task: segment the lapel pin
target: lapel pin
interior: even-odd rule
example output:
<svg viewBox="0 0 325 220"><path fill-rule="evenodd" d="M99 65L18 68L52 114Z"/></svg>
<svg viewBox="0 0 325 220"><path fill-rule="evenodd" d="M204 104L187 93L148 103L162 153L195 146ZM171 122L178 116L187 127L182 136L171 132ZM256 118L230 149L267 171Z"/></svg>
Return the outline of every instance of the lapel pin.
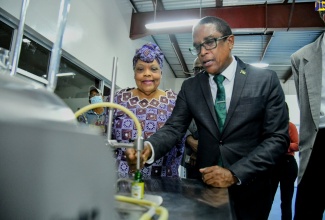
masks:
<svg viewBox="0 0 325 220"><path fill-rule="evenodd" d="M246 74L246 71L245 70L241 70L240 73L244 75Z"/></svg>

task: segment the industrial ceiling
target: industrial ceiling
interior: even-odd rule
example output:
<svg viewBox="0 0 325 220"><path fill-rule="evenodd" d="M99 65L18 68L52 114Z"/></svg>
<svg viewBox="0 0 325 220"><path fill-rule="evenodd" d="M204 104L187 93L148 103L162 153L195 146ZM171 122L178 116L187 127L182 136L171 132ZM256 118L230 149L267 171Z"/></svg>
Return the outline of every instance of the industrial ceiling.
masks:
<svg viewBox="0 0 325 220"><path fill-rule="evenodd" d="M235 44L232 54L238 56L246 63L257 63L261 62L270 64L268 68L276 71L280 80L285 81L291 78L290 55L305 45L314 41L324 30L325 26L315 9L315 1L301 0L294 1L272 0L268 1L250 0L129 0L133 10L131 23L130 34L130 39L136 39L151 35L155 41L163 51L165 58L176 78L186 78L192 75L192 68L195 57L190 53L188 48L192 46L192 42L191 27L181 28L170 28L159 30L147 30L144 24L155 22L190 19L197 19L206 16L217 16L227 21L230 25L235 36Z"/></svg>

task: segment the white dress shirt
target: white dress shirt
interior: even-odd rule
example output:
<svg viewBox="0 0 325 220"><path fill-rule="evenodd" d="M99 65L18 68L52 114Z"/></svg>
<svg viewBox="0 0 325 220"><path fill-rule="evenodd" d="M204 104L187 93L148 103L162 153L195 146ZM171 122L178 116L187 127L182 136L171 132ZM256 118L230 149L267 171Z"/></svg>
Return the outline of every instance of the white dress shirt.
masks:
<svg viewBox="0 0 325 220"><path fill-rule="evenodd" d="M234 56L232 56L233 59L231 63L221 74L222 75L226 78L225 79L223 82L223 85L225 89L226 101L226 105L227 113L229 108L229 107L232 95L232 94L234 83L235 74L237 66L237 62ZM217 85L213 78L214 78L215 75L209 74L209 82L211 90L213 101L214 104L215 102L217 91Z"/></svg>

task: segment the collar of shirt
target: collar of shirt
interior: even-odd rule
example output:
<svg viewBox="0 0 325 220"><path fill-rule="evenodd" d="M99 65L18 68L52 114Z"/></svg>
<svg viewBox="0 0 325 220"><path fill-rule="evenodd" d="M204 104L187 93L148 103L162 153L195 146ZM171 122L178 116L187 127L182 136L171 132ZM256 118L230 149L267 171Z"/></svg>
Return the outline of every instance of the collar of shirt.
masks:
<svg viewBox="0 0 325 220"><path fill-rule="evenodd" d="M225 79L223 83L225 89L226 97L226 106L228 111L232 94L232 93L234 82L235 74L237 66L237 62L234 56L232 56L233 59L231 63L221 74L221 75L225 76ZM215 102L217 91L217 86L213 78L216 75L209 74L209 82L211 90L213 101L214 102Z"/></svg>
<svg viewBox="0 0 325 220"><path fill-rule="evenodd" d="M104 108L103 112L99 114L97 113L92 109L88 111L87 110L87 114L91 114L99 116L106 115L106 108Z"/></svg>

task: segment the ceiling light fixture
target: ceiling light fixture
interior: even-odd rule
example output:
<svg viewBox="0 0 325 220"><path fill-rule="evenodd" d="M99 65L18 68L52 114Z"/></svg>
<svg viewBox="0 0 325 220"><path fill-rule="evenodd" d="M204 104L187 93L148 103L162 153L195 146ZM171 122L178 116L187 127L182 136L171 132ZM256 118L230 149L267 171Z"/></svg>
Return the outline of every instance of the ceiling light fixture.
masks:
<svg viewBox="0 0 325 220"><path fill-rule="evenodd" d="M250 64L256 67L263 68L265 68L269 66L269 64L265 63L252 63Z"/></svg>
<svg viewBox="0 0 325 220"><path fill-rule="evenodd" d="M172 28L181 27L192 26L200 20L198 19L190 19L188 20L173 21L167 22L156 22L147 24L144 26L148 29L155 29Z"/></svg>
<svg viewBox="0 0 325 220"><path fill-rule="evenodd" d="M59 77L64 76L75 76L76 74L72 72L69 72L65 73L58 73L55 75Z"/></svg>
<svg viewBox="0 0 325 220"><path fill-rule="evenodd" d="M72 72L69 72L65 73L57 73L56 75L57 77L68 76L75 76L76 74ZM41 76L45 78L48 76L46 75Z"/></svg>
<svg viewBox="0 0 325 220"><path fill-rule="evenodd" d="M161 22L156 22L157 3L157 0L153 1L152 1L154 8L154 19L153 23L146 24L145 27L148 29L157 29L172 28L183 27L192 26L200 20L198 19L191 19L175 21ZM201 4L200 6L200 18L201 16Z"/></svg>
<svg viewBox="0 0 325 220"><path fill-rule="evenodd" d="M23 37L22 42L30 44L28 43L32 43L31 42L29 39L25 38L24 38Z"/></svg>

